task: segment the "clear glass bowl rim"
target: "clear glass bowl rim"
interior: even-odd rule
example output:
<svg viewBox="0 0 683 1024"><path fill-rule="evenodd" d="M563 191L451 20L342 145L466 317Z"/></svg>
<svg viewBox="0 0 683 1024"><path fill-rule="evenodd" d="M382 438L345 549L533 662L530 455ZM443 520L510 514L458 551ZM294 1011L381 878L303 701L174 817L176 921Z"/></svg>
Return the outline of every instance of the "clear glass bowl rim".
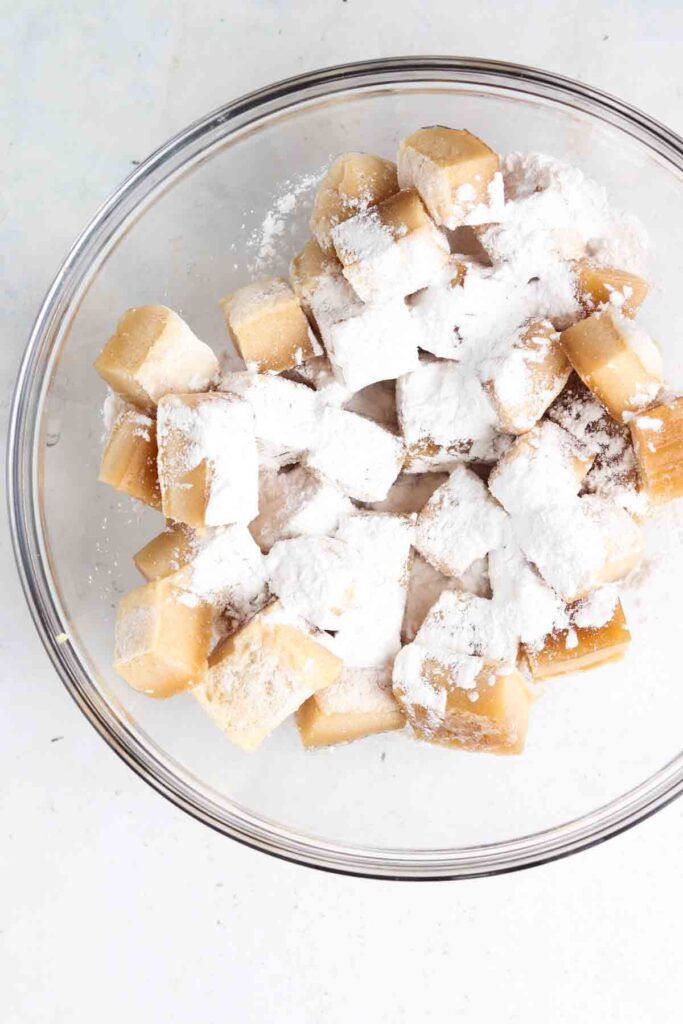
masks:
<svg viewBox="0 0 683 1024"><path fill-rule="evenodd" d="M451 83L537 97L580 111L624 131L679 171L683 171L683 138L639 110L599 90L551 72L505 62L460 57L428 56L385 59L334 66L280 81L218 108L180 132L142 162L98 211L74 243L52 283L35 320L16 382L9 426L7 476L9 518L16 563L26 600L41 641L67 690L106 742L140 777L177 806L214 829L250 847L299 864L344 874L399 880L441 880L491 875L538 865L595 845L638 823L680 795L683 788L683 753L635 788L588 814L545 831L494 844L450 849L417 850L350 847L300 833L237 808L227 808L196 780L192 786L161 756L149 749L99 695L75 649L57 639L68 627L50 579L40 515L40 415L42 402L58 353L66 315L92 275L105 248L130 215L159 183L205 154L212 144L265 116L325 95L409 84Z"/></svg>

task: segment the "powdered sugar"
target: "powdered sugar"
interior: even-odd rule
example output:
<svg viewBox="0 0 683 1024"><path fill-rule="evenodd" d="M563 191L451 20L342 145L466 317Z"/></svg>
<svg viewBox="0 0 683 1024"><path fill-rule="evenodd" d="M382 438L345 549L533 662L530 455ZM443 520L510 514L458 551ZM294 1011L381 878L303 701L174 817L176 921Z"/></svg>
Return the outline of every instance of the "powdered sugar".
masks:
<svg viewBox="0 0 683 1024"><path fill-rule="evenodd" d="M266 212L260 225L252 232L247 241L247 250L254 253L254 257L248 264L249 273L263 273L273 269L277 264L282 263L288 248L292 222L292 215L301 201L306 199L317 186L323 174L321 170L313 173L308 173L284 182L280 192L272 198L270 207Z"/></svg>

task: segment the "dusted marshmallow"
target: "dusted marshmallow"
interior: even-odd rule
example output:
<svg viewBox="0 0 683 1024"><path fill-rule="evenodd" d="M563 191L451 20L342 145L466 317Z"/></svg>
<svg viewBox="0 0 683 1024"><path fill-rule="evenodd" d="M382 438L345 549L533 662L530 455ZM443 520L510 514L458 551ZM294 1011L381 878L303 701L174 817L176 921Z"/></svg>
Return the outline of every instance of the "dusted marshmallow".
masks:
<svg viewBox="0 0 683 1024"><path fill-rule="evenodd" d="M343 518L351 513L353 507L350 499L334 485L318 479L301 465L285 472L265 471L261 473L259 487L259 515L250 525L249 530L263 551L268 551L277 541L303 535L324 535L333 533Z"/></svg>
<svg viewBox="0 0 683 1024"><path fill-rule="evenodd" d="M424 647L452 654L463 654L481 657L488 663L515 664L518 647L518 637L510 622L509 611L496 602L464 591L444 591L428 613L416 636L416 642Z"/></svg>
<svg viewBox="0 0 683 1024"><path fill-rule="evenodd" d="M476 561L501 544L507 527L507 517L504 511L491 497L485 485L477 475L460 464L433 494L418 517L415 544L417 550L438 570L448 576L460 576Z"/></svg>
<svg viewBox="0 0 683 1024"><path fill-rule="evenodd" d="M252 409L247 403L231 395L213 393L201 395L169 395L160 400L158 410L158 465L163 511L167 517L195 527L224 525L236 522L249 522L258 512L258 462Z"/></svg>
<svg viewBox="0 0 683 1024"><path fill-rule="evenodd" d="M352 741L376 734L403 728L405 724L405 717L392 693L390 669L356 669L344 668L338 681L309 698L297 712L297 723L303 744L308 749Z"/></svg>
<svg viewBox="0 0 683 1024"><path fill-rule="evenodd" d="M436 468L451 468L456 462L468 459L486 459L496 432L496 413L481 383L461 365L448 361L425 361L413 372L397 380L396 393L398 417L408 453L408 471L421 471Z"/></svg>
<svg viewBox="0 0 683 1024"><path fill-rule="evenodd" d="M431 608L443 592L449 590L462 590L486 597L490 596L490 592L486 559L477 560L462 577L446 577L435 569L426 560L416 553L411 564L406 604L401 634L404 643L412 642Z"/></svg>
<svg viewBox="0 0 683 1024"><path fill-rule="evenodd" d="M400 648L400 633L405 607L411 559L411 547L414 531L414 517L364 512L350 517L342 522L337 533L337 539L347 544L356 565L358 602L355 608L345 616L333 637L325 638L324 642L349 666L366 668L373 667L380 668L390 664Z"/></svg>
<svg viewBox="0 0 683 1024"><path fill-rule="evenodd" d="M116 332L107 342L95 363L95 369L115 392L145 411L153 412L159 399L171 393L201 392L207 390L218 375L218 361L212 350L197 338L185 322L172 310L164 306L148 305L129 309L118 322Z"/></svg>
<svg viewBox="0 0 683 1024"><path fill-rule="evenodd" d="M622 659L627 649L631 638L621 603L617 602L615 610L607 622L597 627L572 626L548 636L542 648L527 650L527 659L534 681L572 672L585 670Z"/></svg>
<svg viewBox="0 0 683 1024"><path fill-rule="evenodd" d="M259 613L239 630L221 641L210 657L208 670L202 681L191 691L212 719L234 744L247 751L255 750L269 734L315 693L336 681L341 671L341 662L317 642L316 637L302 621L287 613L275 602Z"/></svg>
<svg viewBox="0 0 683 1024"><path fill-rule="evenodd" d="M420 331L419 345L420 349L441 358L458 360L463 346L463 340L457 325L462 322L463 296L463 286L468 270L466 263L451 258L444 268L445 280L437 282L421 290L409 298L409 306Z"/></svg>
<svg viewBox="0 0 683 1024"><path fill-rule="evenodd" d="M305 456L304 463L313 473L337 485L341 491L356 500L370 502L383 500L400 472L406 454L401 440L368 419L347 411L329 407L324 409L317 425L310 449Z"/></svg>
<svg viewBox="0 0 683 1024"><path fill-rule="evenodd" d="M323 251L332 252L332 232L336 225L386 199L399 190L395 163L374 155L358 153L347 153L337 158L329 168L316 195L310 226L315 239Z"/></svg>
<svg viewBox="0 0 683 1024"><path fill-rule="evenodd" d="M454 748L498 754L520 754L524 748L531 699L525 682L520 673L510 666L499 667L487 666L481 658L465 655L450 655L413 643L403 648L395 661L393 673L394 694L419 738Z"/></svg>
<svg viewBox="0 0 683 1024"><path fill-rule="evenodd" d="M342 539L323 536L301 536L276 542L266 557L266 564L270 589L281 601L285 608L320 629L337 630L347 614L359 605L368 575L357 562L353 552Z"/></svg>
<svg viewBox="0 0 683 1024"><path fill-rule="evenodd" d="M271 278L248 285L220 301L227 327L236 349L247 365L248 369L260 372L278 372L297 365L310 357L321 353L320 347L311 331L306 317L296 296L286 281L281 278Z"/></svg>
<svg viewBox="0 0 683 1024"><path fill-rule="evenodd" d="M638 469L644 490L653 504L661 504L683 495L683 398L678 397L670 402L653 407L647 414L636 417L630 423Z"/></svg>
<svg viewBox="0 0 683 1024"><path fill-rule="evenodd" d="M449 261L449 248L445 236L436 229L415 191L402 191L369 210L360 213L338 225L332 232L336 253L342 264L344 275L362 302L383 302L403 297L425 287L442 274L444 268Z"/></svg>
<svg viewBox="0 0 683 1024"><path fill-rule="evenodd" d="M131 406L125 406L119 413L113 424L103 451L98 479L158 510L161 506L161 500L157 470L157 447L156 426L154 421Z"/></svg>
<svg viewBox="0 0 683 1024"><path fill-rule="evenodd" d="M176 572L191 559L196 550L197 542L197 532L183 523L175 523L169 520L164 530L145 545L133 556L135 565L148 582L164 578Z"/></svg>
<svg viewBox="0 0 683 1024"><path fill-rule="evenodd" d="M114 670L135 689L155 697L164 698L186 689L191 683L200 680L206 669L211 636L211 608L200 602L186 603L184 592L175 585L172 577L145 584L127 594L120 602L117 615L115 639Z"/></svg>
<svg viewBox="0 0 683 1024"><path fill-rule="evenodd" d="M641 528L630 514L614 502L596 495L586 495L581 500L581 505L590 522L594 524L602 536L605 553L603 563L598 573L598 583L606 584L621 579L638 566L642 560L644 553L644 541Z"/></svg>
<svg viewBox="0 0 683 1024"><path fill-rule="evenodd" d="M282 376L297 383L306 385L315 391L320 399L327 404L339 406L345 404L352 396L352 392L337 380L334 374L334 370L327 356L319 356L311 359L292 370L285 371Z"/></svg>
<svg viewBox="0 0 683 1024"><path fill-rule="evenodd" d="M467 131L438 126L420 128L400 143L398 158L398 178L401 188L416 188L436 224L453 229L464 223L486 223L500 219L503 203L503 186L498 155L479 138Z"/></svg>
<svg viewBox="0 0 683 1024"><path fill-rule="evenodd" d="M254 417L254 427L261 464L277 467L297 462L310 445L317 429L320 413L320 404L315 392L305 385L280 377L239 372L224 374L221 383L221 390L241 397L251 407Z"/></svg>
<svg viewBox="0 0 683 1024"><path fill-rule="evenodd" d="M488 569L494 604L504 612L511 627L528 649L536 649L542 646L545 636L568 625L568 616L565 603L544 581L525 556L521 549L510 534L502 546L490 552L488 556Z"/></svg>
<svg viewBox="0 0 683 1024"><path fill-rule="evenodd" d="M290 266L290 280L292 288L299 300L302 307L308 316L312 316L312 311L310 305L310 299L321 280L328 276L340 275L342 271L342 265L333 253L324 251L315 239L310 239L301 251L292 260Z"/></svg>
<svg viewBox="0 0 683 1024"><path fill-rule="evenodd" d="M591 313L602 306L607 305L620 310L625 316L634 317L648 292L648 284L644 279L632 273L614 268L599 266L588 260L577 261L575 269L577 281L576 290L584 312Z"/></svg>
<svg viewBox="0 0 683 1024"><path fill-rule="evenodd" d="M361 303L343 277L323 277L310 299L312 312L321 334L327 354L337 379L349 392L356 392L377 381L393 379L417 367L419 331L403 299L395 299L381 304L367 305Z"/></svg>
<svg viewBox="0 0 683 1024"><path fill-rule="evenodd" d="M661 353L652 339L628 317L612 308L595 313L564 331L561 336L562 344L569 360L588 388L592 391L616 420L624 423L630 414L642 412L654 403L662 384L662 364Z"/></svg>
<svg viewBox="0 0 683 1024"><path fill-rule="evenodd" d="M484 361L480 371L484 384L497 412L499 429L505 433L522 434L531 429L562 390L569 379L571 368L560 342L560 336L549 320L533 320L520 327L509 339L505 338Z"/></svg>

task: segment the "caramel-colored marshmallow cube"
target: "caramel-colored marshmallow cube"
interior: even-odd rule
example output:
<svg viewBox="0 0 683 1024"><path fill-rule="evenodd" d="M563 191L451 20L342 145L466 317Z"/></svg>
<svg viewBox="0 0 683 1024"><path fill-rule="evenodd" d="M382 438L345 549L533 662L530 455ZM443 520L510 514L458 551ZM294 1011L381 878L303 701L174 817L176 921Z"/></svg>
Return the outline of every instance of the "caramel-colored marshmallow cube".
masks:
<svg viewBox="0 0 683 1024"><path fill-rule="evenodd" d="M321 249L333 253L332 228L359 212L375 205L398 191L397 169L395 163L373 155L358 153L348 153L337 158L328 170L316 195L310 224L313 235Z"/></svg>
<svg viewBox="0 0 683 1024"><path fill-rule="evenodd" d="M270 278L250 284L221 300L221 305L228 330L237 351L251 371L277 373L296 366L313 356L321 354L322 350L311 331L307 318L295 293L284 278Z"/></svg>
<svg viewBox="0 0 683 1024"><path fill-rule="evenodd" d="M194 527L226 525L237 522L249 522L258 513L258 459L252 409L246 401L225 393L211 393L200 395L171 395L161 399L158 408L157 433L158 447L158 468L164 516Z"/></svg>
<svg viewBox="0 0 683 1024"><path fill-rule="evenodd" d="M481 204L485 206L502 199L502 182L499 175L500 163L498 155L478 137L467 131L438 126L420 128L400 143L398 158L398 178L401 188L416 188L436 224L455 230L475 207ZM496 187L498 181L499 197L491 194Z"/></svg>
<svg viewBox="0 0 683 1024"><path fill-rule="evenodd" d="M208 389L217 377L219 366L217 359L211 348L199 340L178 314L165 306L149 305L129 309L119 320L115 333L105 345L94 365L97 371L115 392L145 411L152 412L162 396L172 393L202 392Z"/></svg>
<svg viewBox="0 0 683 1024"><path fill-rule="evenodd" d="M626 316L633 318L644 300L648 292L648 283L642 278L626 271L615 268L598 266L588 260L579 260L576 265L577 284L576 288L579 300L587 313L591 313L603 305L610 305L618 309Z"/></svg>
<svg viewBox="0 0 683 1024"><path fill-rule="evenodd" d="M523 676L512 666L496 667L485 664L481 658L464 655L444 656L441 652L413 643L403 648L395 660L393 674L393 690L411 725L420 738L433 743L466 750L499 754L520 754L524 748L528 722L530 695Z"/></svg>
<svg viewBox="0 0 683 1024"><path fill-rule="evenodd" d="M499 427L505 433L522 434L531 429L563 389L571 373L571 367L560 342L560 336L549 320L531 320L522 327L509 350L499 358L494 356L490 363L484 384L497 412Z"/></svg>
<svg viewBox="0 0 683 1024"><path fill-rule="evenodd" d="M608 622L598 628L576 627L559 631L548 636L540 650L527 649L526 655L534 681L573 672L587 670L622 658L630 642L631 638L621 603L618 602L614 612Z"/></svg>
<svg viewBox="0 0 683 1024"><path fill-rule="evenodd" d="M405 724L405 717L391 691L391 671L386 669L345 668L337 682L313 695L297 711L297 724L303 745L308 749L352 741L376 734L401 729Z"/></svg>
<svg viewBox="0 0 683 1024"><path fill-rule="evenodd" d="M639 475L643 487L653 504L662 504L683 495L683 396L666 403L656 406L643 415L634 418L630 424Z"/></svg>
<svg viewBox="0 0 683 1024"><path fill-rule="evenodd" d="M290 280L292 288L307 316L311 317L310 299L323 277L341 274L342 268L341 263L332 252L325 252L315 239L310 239L301 251L292 260L290 266Z"/></svg>
<svg viewBox="0 0 683 1024"><path fill-rule="evenodd" d="M169 521L165 529L140 549L133 557L135 565L148 582L164 578L179 570L191 560L196 548L196 532L184 523Z"/></svg>
<svg viewBox="0 0 683 1024"><path fill-rule="evenodd" d="M200 680L206 670L211 638L212 610L205 604L192 600L168 578L145 584L123 597L119 605L116 622L114 670L135 689L158 698L169 697Z"/></svg>
<svg viewBox="0 0 683 1024"><path fill-rule="evenodd" d="M200 684L193 689L194 694L214 721L238 747L248 751L255 750L270 733L315 693L334 683L340 675L342 662L318 642L303 621L287 614L276 601L256 615L243 627L223 640L211 655L208 672Z"/></svg>
<svg viewBox="0 0 683 1024"><path fill-rule="evenodd" d="M157 470L157 449L156 426L154 420L140 412L135 407L127 406L119 414L114 422L102 456L99 475L99 480L157 509L161 508L161 501Z"/></svg>
<svg viewBox="0 0 683 1024"><path fill-rule="evenodd" d="M629 414L645 410L654 403L662 383L662 364L661 353L651 338L629 318L614 310L606 309L595 313L562 332L561 339L567 357L588 388L592 391L614 419L623 423Z"/></svg>

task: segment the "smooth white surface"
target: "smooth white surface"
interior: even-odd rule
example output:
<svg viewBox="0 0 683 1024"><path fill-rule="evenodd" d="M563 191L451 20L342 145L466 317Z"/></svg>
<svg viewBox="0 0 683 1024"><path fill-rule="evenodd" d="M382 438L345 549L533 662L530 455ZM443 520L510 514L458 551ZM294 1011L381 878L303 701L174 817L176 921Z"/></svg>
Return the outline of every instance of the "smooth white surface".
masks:
<svg viewBox="0 0 683 1024"><path fill-rule="evenodd" d="M525 873L467 883L395 885L327 876L265 858L210 832L164 802L116 759L78 712L48 664L25 612L4 528L0 540L2 587L0 591L0 991L2 1024L219 1021L254 1022L441 1021L459 1017L468 1022L674 1022L681 1014L680 937L682 805L675 804L635 830L579 857ZM2 1L4 150L0 215L2 345L0 349L3 425L18 361L36 307L71 239L137 160L194 117L254 87L316 66L391 54L459 53L531 63L576 77L617 94L681 131L683 10L677 2L566 2L391 3L386 0L274 0L66 2Z"/></svg>

